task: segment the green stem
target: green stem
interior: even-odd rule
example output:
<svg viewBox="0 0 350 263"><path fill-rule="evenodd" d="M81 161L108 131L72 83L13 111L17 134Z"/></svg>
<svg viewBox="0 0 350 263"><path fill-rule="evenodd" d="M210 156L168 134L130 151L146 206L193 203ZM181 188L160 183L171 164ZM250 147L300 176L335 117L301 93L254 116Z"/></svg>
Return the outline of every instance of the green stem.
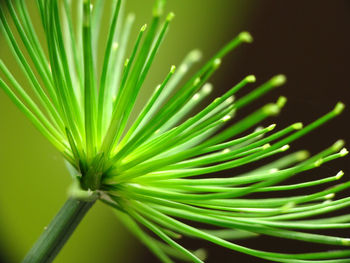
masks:
<svg viewBox="0 0 350 263"><path fill-rule="evenodd" d="M65 203L58 213L47 228L46 228L37 241L27 254L22 262L23 263L43 263L52 262L76 228L81 221L88 210L90 209L97 199L97 193L88 199L82 199L70 197Z"/></svg>

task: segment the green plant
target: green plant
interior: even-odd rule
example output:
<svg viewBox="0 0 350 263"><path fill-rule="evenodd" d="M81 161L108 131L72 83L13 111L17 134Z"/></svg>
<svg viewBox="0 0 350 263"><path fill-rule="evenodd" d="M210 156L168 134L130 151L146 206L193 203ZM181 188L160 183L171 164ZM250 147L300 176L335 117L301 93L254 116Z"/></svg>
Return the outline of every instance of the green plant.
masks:
<svg viewBox="0 0 350 263"><path fill-rule="evenodd" d="M285 83L284 75L275 76L247 95L235 101L233 97L241 88L256 81L254 76L248 76L227 92L196 114L186 117L212 89L207 81L219 66L221 58L241 44L253 41L249 33L242 32L221 50L181 87L180 83L189 69L200 57L199 51L190 52L178 69L173 66L163 82L155 90L148 102L133 122L128 121L137 97L174 14L170 13L161 27L161 16L165 1L157 0L153 12L153 19L148 29L142 26L129 58L124 62L133 16L128 16L119 31L121 1L112 1L113 11L101 71L97 67L95 50L104 1L98 1L92 10L90 1L78 1L77 10L78 18L73 24L72 17L73 7L70 1L64 0L61 8L56 0L37 0L48 47L48 59L36 35L23 0L15 1L16 9L10 0L6 0L5 4L33 65L28 62L8 24L2 8L0 12L2 28L16 59L28 78L29 86L37 97L31 98L1 60L0 69L7 81L1 78L0 86L32 122L65 157L74 181L70 198L27 256L24 262L47 262L53 259L88 210L97 199L111 206L129 229L164 262L172 262L170 257L202 262L202 251L191 252L174 241L181 235L203 239L230 249L277 262L348 262L350 250L343 250L298 254L288 254L260 251L237 245L233 240L262 234L296 240L340 246L350 246L350 239L312 233L306 231L328 228L349 228L349 215L320 219L309 219L350 205L349 197L332 201L333 194L349 187L349 182L309 195L288 196L281 198L248 198L253 193L283 191L319 185L340 179L342 172L332 177L296 184L278 185L292 176L318 167L322 164L347 154L342 141L311 157L304 151L290 154L247 173L223 178L219 177L204 178L199 176L249 164L285 151L290 143L338 115L344 106L340 103L329 113L303 128L301 123L296 123L270 135L275 125L247 132L267 117L277 115L287 100L282 96L276 102L266 105L242 120L230 126L226 124L238 111L270 90ZM208 224L211 229L201 229L190 226L189 221ZM148 229L162 240L155 239Z"/></svg>

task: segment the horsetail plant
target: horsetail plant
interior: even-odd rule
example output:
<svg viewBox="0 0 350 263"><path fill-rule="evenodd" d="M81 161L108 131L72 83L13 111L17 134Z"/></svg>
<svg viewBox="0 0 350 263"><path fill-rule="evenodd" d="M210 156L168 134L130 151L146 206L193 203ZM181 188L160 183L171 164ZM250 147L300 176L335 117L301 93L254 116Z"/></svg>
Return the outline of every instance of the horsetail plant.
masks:
<svg viewBox="0 0 350 263"><path fill-rule="evenodd" d="M305 151L294 152L243 174L227 172L227 176L205 175L238 167L251 165L255 162L284 152L289 149L289 144L340 114L345 105L338 103L332 111L304 127L299 122L273 132L277 126L255 127L269 116L277 115L286 102L286 98L281 97L274 103L267 104L238 122L227 124L245 107L267 92L286 83L283 75L276 75L240 99L234 99L239 90L254 83L256 77L249 75L197 113L187 117L213 89L208 80L218 68L223 57L242 44L253 42L249 32L242 32L218 52L184 84L180 85L189 70L201 57L199 50L192 50L177 69L173 66L134 120L130 117L138 96L174 15L170 12L162 23L165 0L156 0L150 25L141 27L134 45L128 42L134 19L133 13L123 18L123 5L121 0L97 0L93 6L90 0L36 0L46 40L45 44L38 39L24 0L6 0L0 10L1 29L16 60L26 76L33 95L21 86L1 59L0 64L1 75L0 84L2 89L35 126L64 156L74 181L69 199L22 262L48 262L52 261L91 206L98 199L113 208L121 221L163 262L172 262L177 259L203 263L205 257L201 250L191 251L180 245L180 236L202 239L226 248L275 262L350 262L350 249L338 248L350 246L350 239L309 232L322 229L349 228L350 215L315 218L350 205L350 197L332 200L334 193L350 188L350 181L310 194L267 198L250 197L255 193L275 192L284 193L289 190L318 186L339 180L344 172L329 177L297 184L280 184L295 175L317 169L322 164L344 156L348 153L341 140L320 153L311 156ZM335 250L295 254L258 250L239 245L237 239L263 235L335 246ZM102 62L102 68L98 69L98 49L104 4L109 4L112 11ZM208 229L197 228L198 223L208 224ZM128 46L133 46L129 55ZM20 47L20 40L25 48Z"/></svg>

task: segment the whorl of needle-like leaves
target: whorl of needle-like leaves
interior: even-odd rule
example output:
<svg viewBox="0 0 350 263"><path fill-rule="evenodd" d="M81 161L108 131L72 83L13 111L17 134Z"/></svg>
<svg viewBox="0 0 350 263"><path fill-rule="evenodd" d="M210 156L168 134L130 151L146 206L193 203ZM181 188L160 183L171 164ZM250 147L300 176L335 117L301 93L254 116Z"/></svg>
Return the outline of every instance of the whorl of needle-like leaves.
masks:
<svg viewBox="0 0 350 263"><path fill-rule="evenodd" d="M350 227L350 216L315 217L350 206L350 197L332 200L335 193L350 188L350 181L306 195L286 195L278 198L250 198L252 193L281 192L318 186L339 180L344 173L340 172L334 176L298 183L280 184L294 175L308 171L347 154L341 140L325 150L310 157L305 150L289 154L243 174L234 174L230 169L253 163L286 151L290 143L323 124L339 114L344 106L341 102L329 113L306 126L296 123L273 133L276 124L255 128L266 118L277 114L287 101L283 96L274 103L267 104L241 120L228 125L235 114L270 90L285 83L283 74L273 77L243 97L236 99L239 90L256 82L254 75L249 75L197 113L190 114L213 89L208 80L218 68L224 56L242 44L253 42L250 34L244 31L226 45L185 82L186 74L201 57L199 50L192 50L177 69L173 66L134 120L129 120L137 98L174 15L170 12L162 23L162 17L165 1L159 0L155 3L151 24L141 26L134 44L128 43L135 15L123 16L124 9L122 1L96 0L93 6L89 0L36 0L46 40L42 42L37 35L24 0L6 1L0 11L1 29L18 64L28 80L26 89L21 86L1 59L0 64L1 77L0 86L10 98L44 136L59 150L75 170L73 176L83 190L99 191L101 200L111 206L134 234L164 262L173 262L172 257L201 263L205 256L202 250L190 251L181 246L177 240L182 236L202 239L230 249L276 262L349 262L350 250L343 249L297 254L269 252L252 249L237 244L235 240L262 235L332 245L339 247L350 246L350 239L307 232L313 230ZM107 38L101 35L100 30L107 7L111 12ZM193 227L189 222L203 223L211 226L210 230ZM201 175L227 170L227 177L214 175L208 178ZM103 58L99 57L98 52L101 37L105 38ZM102 67L97 67L99 58ZM24 49L18 44L23 43Z"/></svg>

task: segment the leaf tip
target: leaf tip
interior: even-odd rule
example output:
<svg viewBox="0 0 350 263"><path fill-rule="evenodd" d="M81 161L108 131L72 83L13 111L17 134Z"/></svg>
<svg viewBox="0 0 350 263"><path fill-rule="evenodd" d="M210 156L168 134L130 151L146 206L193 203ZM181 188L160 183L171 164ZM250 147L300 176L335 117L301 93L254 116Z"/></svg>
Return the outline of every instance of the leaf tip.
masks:
<svg viewBox="0 0 350 263"><path fill-rule="evenodd" d="M345 104L341 102L338 102L333 110L333 112L337 115L341 113L342 113L342 112L345 108Z"/></svg>
<svg viewBox="0 0 350 263"><path fill-rule="evenodd" d="M245 79L248 83L252 83L256 82L256 79L255 75L248 75Z"/></svg>
<svg viewBox="0 0 350 263"><path fill-rule="evenodd" d="M245 31L241 32L238 36L239 38L242 42L251 43L253 42L253 38L251 34L249 32Z"/></svg>
<svg viewBox="0 0 350 263"><path fill-rule="evenodd" d="M276 126L276 124L272 124L267 127L268 131L272 131Z"/></svg>
<svg viewBox="0 0 350 263"><path fill-rule="evenodd" d="M296 123L295 123L292 125L293 129L298 130L302 129L303 127L303 123L302 122L298 122Z"/></svg>
<svg viewBox="0 0 350 263"><path fill-rule="evenodd" d="M340 153L341 157L345 156L349 153L347 149L346 148L342 148L340 151Z"/></svg>
<svg viewBox="0 0 350 263"><path fill-rule="evenodd" d="M169 22L175 17L175 14L172 12L170 12L167 16L166 20Z"/></svg>
<svg viewBox="0 0 350 263"><path fill-rule="evenodd" d="M277 87L282 85L286 83L286 76L282 74L278 74L280 75L277 75L272 78L271 78L270 82L272 86Z"/></svg>
<svg viewBox="0 0 350 263"><path fill-rule="evenodd" d="M337 180L341 179L344 174L345 173L341 170L335 175L337 176L335 176Z"/></svg>
<svg viewBox="0 0 350 263"><path fill-rule="evenodd" d="M310 153L308 151L304 150L299 152L298 151L296 158L297 156L297 160L300 161L306 160L310 155Z"/></svg>

